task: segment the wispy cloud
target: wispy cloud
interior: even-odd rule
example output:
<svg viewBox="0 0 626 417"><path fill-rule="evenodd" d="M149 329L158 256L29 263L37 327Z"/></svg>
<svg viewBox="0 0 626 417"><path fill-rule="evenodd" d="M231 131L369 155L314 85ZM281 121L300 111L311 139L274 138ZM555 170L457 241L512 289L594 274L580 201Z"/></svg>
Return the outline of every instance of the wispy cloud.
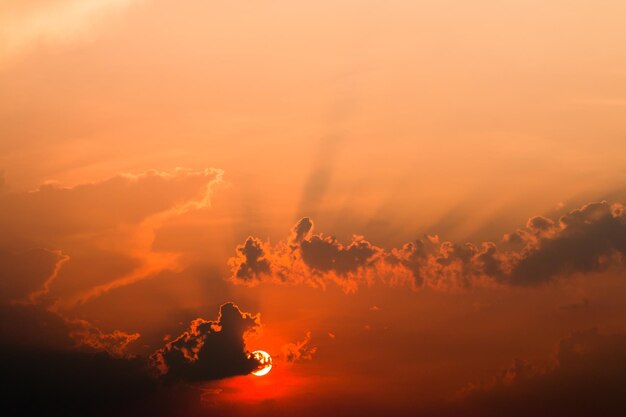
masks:
<svg viewBox="0 0 626 417"><path fill-rule="evenodd" d="M0 6L0 64L10 59L27 47L38 42L49 43L78 41L88 35L94 24L108 14L121 11L139 0L57 0L43 2L35 1L3 2Z"/></svg>

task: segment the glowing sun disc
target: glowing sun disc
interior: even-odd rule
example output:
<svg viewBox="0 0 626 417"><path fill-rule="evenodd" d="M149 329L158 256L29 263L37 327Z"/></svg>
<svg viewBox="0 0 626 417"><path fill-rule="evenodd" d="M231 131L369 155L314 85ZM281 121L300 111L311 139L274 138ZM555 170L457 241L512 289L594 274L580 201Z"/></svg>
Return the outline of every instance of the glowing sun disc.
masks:
<svg viewBox="0 0 626 417"><path fill-rule="evenodd" d="M261 350L253 351L250 356L256 359L260 364L259 368L252 372L251 373L256 376L263 376L269 373L272 368L272 359L270 355L266 352Z"/></svg>

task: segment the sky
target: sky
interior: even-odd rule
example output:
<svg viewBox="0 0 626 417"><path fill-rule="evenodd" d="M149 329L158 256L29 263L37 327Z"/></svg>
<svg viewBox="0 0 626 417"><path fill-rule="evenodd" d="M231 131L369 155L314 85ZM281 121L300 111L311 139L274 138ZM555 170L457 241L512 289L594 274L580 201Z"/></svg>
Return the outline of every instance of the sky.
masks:
<svg viewBox="0 0 626 417"><path fill-rule="evenodd" d="M4 403L9 415L299 416L621 416L626 414L626 284L624 280L626 243L626 3L619 0L336 1L0 0L0 356ZM261 349L272 356L272 370L265 376L252 375L261 365L250 353Z"/></svg>

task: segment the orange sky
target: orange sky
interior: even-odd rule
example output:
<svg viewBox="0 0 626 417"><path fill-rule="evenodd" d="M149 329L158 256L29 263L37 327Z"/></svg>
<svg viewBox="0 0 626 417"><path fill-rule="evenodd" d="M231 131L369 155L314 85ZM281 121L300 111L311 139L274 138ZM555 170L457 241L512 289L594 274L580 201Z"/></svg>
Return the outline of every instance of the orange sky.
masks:
<svg viewBox="0 0 626 417"><path fill-rule="evenodd" d="M275 357L275 368L265 377L244 376L191 383L183 389L190 416L214 412L225 415L502 415L492 404L515 403L519 391L539 404L547 385L604 372L599 357L618 350L626 328L624 265L626 246L626 102L626 3L618 0L593 1L295 1L31 0L0 3L0 292L3 309L31 308L64 320L77 347L147 358L183 333L193 319L217 320L222 304L233 301L243 313L260 314L260 328L243 334L247 350L264 349ZM5 343L33 347L40 339L21 333ZM306 216L315 226L296 239L293 227ZM549 415L563 405L557 401L531 411L532 416ZM582 415L617 415L602 410L578 411ZM519 358L529 367L509 368Z"/></svg>

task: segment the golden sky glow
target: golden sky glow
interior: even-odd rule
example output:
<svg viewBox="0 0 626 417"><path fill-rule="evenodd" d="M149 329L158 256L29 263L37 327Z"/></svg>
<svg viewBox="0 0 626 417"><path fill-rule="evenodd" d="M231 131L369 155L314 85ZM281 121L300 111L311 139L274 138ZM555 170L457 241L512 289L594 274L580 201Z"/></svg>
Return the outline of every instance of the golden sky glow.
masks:
<svg viewBox="0 0 626 417"><path fill-rule="evenodd" d="M121 411L102 407L104 415L119 415L144 406L150 415L357 415L502 416L510 412L502 404L530 415L621 415L564 406L558 396L590 399L626 413L626 403L614 399L609 388L626 382L606 369L619 369L626 329L624 262L626 242L626 1L576 1L303 1L28 0L0 2L0 293L4 330L0 330L0 348L86 354L105 351L131 381L133 357L155 372L136 377L148 385L139 401ZM263 350L273 358L264 378L250 377L257 364L247 353ZM113 364L105 378L94 371L94 382L118 381ZM596 375L605 377L593 390L577 382ZM548 392L547 385L567 385L571 391Z"/></svg>

